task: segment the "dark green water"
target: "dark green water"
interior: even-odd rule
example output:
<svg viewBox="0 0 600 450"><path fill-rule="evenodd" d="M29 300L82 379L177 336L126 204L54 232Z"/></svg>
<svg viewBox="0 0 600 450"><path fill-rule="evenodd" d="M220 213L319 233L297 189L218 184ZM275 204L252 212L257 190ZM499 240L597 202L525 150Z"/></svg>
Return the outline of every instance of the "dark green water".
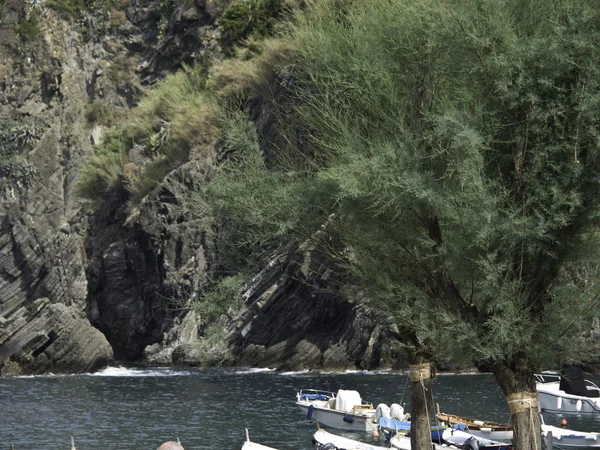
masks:
<svg viewBox="0 0 600 450"><path fill-rule="evenodd" d="M162 442L179 438L186 449L240 450L244 439L244 428L248 428L253 441L284 450L310 450L313 427L294 404L297 389L312 388L335 391L340 388L358 390L364 399L375 403L404 403L409 411L410 392L408 388L402 399L406 378L404 374L385 372L365 372L325 374L287 373L253 370L193 370L112 368L93 375L24 377L20 378L0 378L0 450L9 449L11 442L16 450L70 450L70 436L74 436L76 447L81 450L156 450ZM434 396L443 411L477 418L506 422L510 417L501 392L492 375L441 375L434 382ZM569 418L570 428L600 431L600 419ZM560 419L546 415L546 422L556 424ZM363 440L370 440L370 436L360 435Z"/></svg>

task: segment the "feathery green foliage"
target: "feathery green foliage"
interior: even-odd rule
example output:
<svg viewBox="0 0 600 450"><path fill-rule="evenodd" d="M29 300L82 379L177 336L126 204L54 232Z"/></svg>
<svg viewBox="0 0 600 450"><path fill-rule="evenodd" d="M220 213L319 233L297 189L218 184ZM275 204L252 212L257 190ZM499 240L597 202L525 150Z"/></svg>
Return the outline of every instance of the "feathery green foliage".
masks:
<svg viewBox="0 0 600 450"><path fill-rule="evenodd" d="M227 313L231 309L239 308L241 305L241 291L242 285L246 277L241 273L233 276L222 278L211 291L210 291L199 300L192 300L189 305L200 317L201 322L205 325L212 323Z"/></svg>
<svg viewBox="0 0 600 450"><path fill-rule="evenodd" d="M597 230L600 207L599 117L600 97L599 12L593 1L533 1L523 4L513 1L363 0L338 3L315 2L297 16L289 41L297 53L293 101L311 135L311 142L320 152L306 152L295 147L280 148L276 164L264 158L259 140L248 119L230 117L224 140L233 158L217 173L211 190L217 210L238 222L247 242L266 243L311 237L342 267L351 272L371 302L394 313L398 323L418 351L441 357L452 342L477 359L512 365L517 357L527 359L535 370L594 357L584 335L598 315L598 284L583 286L560 278L564 266L583 266L596 273L596 262L578 260L582 250L598 249Z"/></svg>

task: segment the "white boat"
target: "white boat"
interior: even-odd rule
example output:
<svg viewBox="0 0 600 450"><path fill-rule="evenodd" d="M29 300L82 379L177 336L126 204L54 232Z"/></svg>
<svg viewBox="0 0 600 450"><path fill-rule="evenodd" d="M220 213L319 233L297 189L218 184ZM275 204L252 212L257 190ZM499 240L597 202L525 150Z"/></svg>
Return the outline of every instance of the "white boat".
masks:
<svg viewBox="0 0 600 450"><path fill-rule="evenodd" d="M373 431L377 430L378 426L375 416L376 411L371 403L364 402L357 391L345 390L340 390L336 393L310 389L297 392L296 404L306 415L309 420L314 420L327 427L350 431Z"/></svg>
<svg viewBox="0 0 600 450"><path fill-rule="evenodd" d="M246 429L246 440L242 446L242 450L278 450L271 447L269 447L259 444L251 442L249 436L248 429Z"/></svg>
<svg viewBox="0 0 600 450"><path fill-rule="evenodd" d="M441 423L453 428L465 431L475 436L491 440L506 441L511 441L513 437L513 431L511 425L481 420L439 412L439 405L436 417Z"/></svg>
<svg viewBox="0 0 600 450"><path fill-rule="evenodd" d="M585 432L566 429L548 425L542 423L542 436L546 444L548 444L548 438L551 432L552 440L552 446L560 448L569 448L573 447L582 448L600 448L600 433L590 432Z"/></svg>
<svg viewBox="0 0 600 450"><path fill-rule="evenodd" d="M409 437L401 434L397 434L390 439L389 443L389 447L374 445L342 437L328 432L319 428L313 436L313 441L319 450L333 449L356 450L386 450L390 449L403 450L411 450L411 441ZM451 447L445 444L432 443L432 450L456 450L456 447Z"/></svg>
<svg viewBox="0 0 600 450"><path fill-rule="evenodd" d="M388 447L377 446L346 438L330 433L322 429L318 429L313 436L313 441L318 450L332 449L357 450L388 450Z"/></svg>
<svg viewBox="0 0 600 450"><path fill-rule="evenodd" d="M536 374L536 387L538 394L538 400L540 411L561 414L600 414L600 388L592 382L583 378L583 373L580 369L574 368L564 369L563 375L548 373Z"/></svg>
<svg viewBox="0 0 600 450"><path fill-rule="evenodd" d="M472 434L452 428L448 428L444 431L442 436L445 443L464 449L474 448L475 449L502 450L512 450L512 444L492 440L475 436ZM477 441L476 445L470 445L469 442Z"/></svg>

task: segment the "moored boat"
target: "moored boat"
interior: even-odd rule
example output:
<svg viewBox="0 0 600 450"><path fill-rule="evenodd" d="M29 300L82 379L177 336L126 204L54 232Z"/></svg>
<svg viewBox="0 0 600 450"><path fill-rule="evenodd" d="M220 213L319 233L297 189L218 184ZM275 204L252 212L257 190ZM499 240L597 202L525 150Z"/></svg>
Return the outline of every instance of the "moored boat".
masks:
<svg viewBox="0 0 600 450"><path fill-rule="evenodd" d="M400 434L395 435L389 442L389 447L385 447L362 442L336 435L328 432L319 428L313 436L313 441L319 450L332 450L336 449L353 450L386 450L391 448L398 450L411 450L411 440L407 436ZM443 444L433 443L432 450L450 450L449 445ZM457 448L453 447L454 450Z"/></svg>
<svg viewBox="0 0 600 450"><path fill-rule="evenodd" d="M333 434L319 428L313 435L313 442L318 450L333 449L334 448L348 450L386 450L389 448L361 442Z"/></svg>
<svg viewBox="0 0 600 450"><path fill-rule="evenodd" d="M254 443L250 441L248 429L246 429L246 440L242 446L242 450L278 450L271 447L268 447L260 444Z"/></svg>
<svg viewBox="0 0 600 450"><path fill-rule="evenodd" d="M560 448L569 448L573 447L580 448L600 448L600 433L578 431L542 424L542 436L547 445L548 443L548 438L552 436L552 446Z"/></svg>
<svg viewBox="0 0 600 450"><path fill-rule="evenodd" d="M459 447L464 450L471 449L502 450L512 450L512 445L507 443L492 440L472 435L472 434L453 428L447 428L443 433L443 439L445 443Z"/></svg>
<svg viewBox="0 0 600 450"><path fill-rule="evenodd" d="M367 402L363 401L360 395L357 391L345 390L340 389L337 393L330 392L311 389L305 389L297 392L296 405L304 412L309 420L316 420L322 425L328 427L350 431L375 431L379 427L375 418L375 410L372 404Z"/></svg>
<svg viewBox="0 0 600 450"><path fill-rule="evenodd" d="M380 417L378 420L379 428L384 434L387 440L396 434L406 434L410 433L411 426L411 422L397 420L392 418ZM449 427L445 425L433 425L431 428L431 438L433 442L442 442L442 435L444 430Z"/></svg>
<svg viewBox="0 0 600 450"><path fill-rule="evenodd" d="M600 415L600 388L592 382L584 378L582 370L578 368L569 368L564 370L562 374L548 373L536 374L536 389L538 393L538 400L540 411L544 412L568 414L596 414Z"/></svg>
<svg viewBox="0 0 600 450"><path fill-rule="evenodd" d="M454 428L460 429L478 437L492 440L509 441L513 439L513 431L511 425L507 424L502 424L494 422L480 420L444 413L440 413L438 409L436 417L441 423ZM464 424L465 428L459 427Z"/></svg>

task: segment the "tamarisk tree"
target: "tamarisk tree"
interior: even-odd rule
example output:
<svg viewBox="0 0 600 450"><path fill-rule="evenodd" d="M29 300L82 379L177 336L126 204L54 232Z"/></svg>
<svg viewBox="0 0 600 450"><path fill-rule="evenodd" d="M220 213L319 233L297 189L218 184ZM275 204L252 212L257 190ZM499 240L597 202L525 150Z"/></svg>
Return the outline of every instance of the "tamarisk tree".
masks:
<svg viewBox="0 0 600 450"><path fill-rule="evenodd" d="M455 352L489 363L506 397L511 413L517 450L541 449L534 371L593 358L596 345L586 336L599 312L595 258L600 249L597 234L600 205L600 10L593 0L471 0L351 0L334 3L317 0L298 13L286 41L295 54L291 63L281 69L291 93L285 98L285 111L294 111L296 139L267 154L251 121L231 111L224 121L224 146L230 148L231 159L217 171L211 189L212 205L239 224L249 244L312 237L318 249L326 252L349 274L356 289L378 309L393 314L409 354L413 387L413 449L429 449L429 420L421 413L432 410L430 361Z"/></svg>

